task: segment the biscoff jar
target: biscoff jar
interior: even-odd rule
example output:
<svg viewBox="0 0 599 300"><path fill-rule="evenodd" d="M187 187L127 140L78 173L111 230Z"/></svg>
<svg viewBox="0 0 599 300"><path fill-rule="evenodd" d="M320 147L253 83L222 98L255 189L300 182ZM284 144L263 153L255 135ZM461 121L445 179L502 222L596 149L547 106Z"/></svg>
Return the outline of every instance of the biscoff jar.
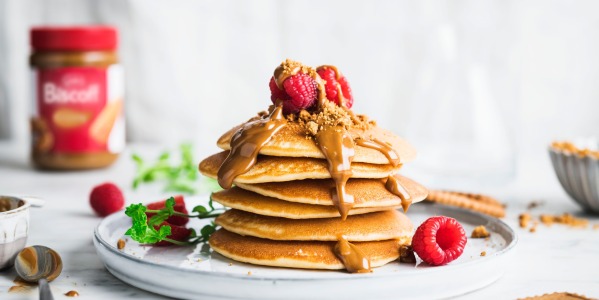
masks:
<svg viewBox="0 0 599 300"><path fill-rule="evenodd" d="M30 64L32 68L34 104L33 115L31 119L32 140L31 147L32 159L35 166L44 169L74 170L106 167L114 162L125 145L125 135L123 107L124 85L123 71L117 60L117 29L106 26L85 26L81 27L38 27L31 29L30 35L32 50Z"/></svg>

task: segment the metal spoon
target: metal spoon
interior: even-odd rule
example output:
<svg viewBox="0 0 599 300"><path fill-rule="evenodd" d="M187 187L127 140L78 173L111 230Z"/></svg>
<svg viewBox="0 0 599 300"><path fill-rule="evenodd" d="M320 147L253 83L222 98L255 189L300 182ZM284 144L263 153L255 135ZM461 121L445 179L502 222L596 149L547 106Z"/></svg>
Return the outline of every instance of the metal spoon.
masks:
<svg viewBox="0 0 599 300"><path fill-rule="evenodd" d="M24 248L18 255L15 261L15 269L18 275L24 280L28 282L38 283L40 292L40 300L54 300L53 296L49 287L48 282L53 280L59 276L62 270L62 262L61 258L57 252L45 246L36 245Z"/></svg>

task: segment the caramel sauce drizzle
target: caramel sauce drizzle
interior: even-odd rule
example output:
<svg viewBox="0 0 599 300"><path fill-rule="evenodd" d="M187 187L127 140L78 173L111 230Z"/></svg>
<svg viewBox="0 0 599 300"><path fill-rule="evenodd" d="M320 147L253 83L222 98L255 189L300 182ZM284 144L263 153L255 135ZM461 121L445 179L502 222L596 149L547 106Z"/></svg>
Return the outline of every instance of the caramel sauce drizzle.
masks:
<svg viewBox="0 0 599 300"><path fill-rule="evenodd" d="M388 160L390 164L396 167L400 165L400 160L399 156L395 150L388 144L384 142L377 139L370 140L362 139L361 138L356 140L356 144L360 146L373 149L378 151L385 155Z"/></svg>
<svg viewBox="0 0 599 300"><path fill-rule="evenodd" d="M70 290L72 291L68 291L67 293L63 294L68 297L76 297L80 296L78 292L74 290Z"/></svg>
<svg viewBox="0 0 599 300"><path fill-rule="evenodd" d="M237 176L245 173L250 170L257 161L257 157L260 150L279 130L285 126L287 122L283 115L282 109L282 105L278 104L269 115L264 118L249 122L243 125L233 136L230 143L231 147L230 152L218 171L218 182L221 187L225 189L231 188L233 181Z"/></svg>
<svg viewBox="0 0 599 300"><path fill-rule="evenodd" d="M369 259L365 255L358 247L348 241L342 236L338 236L338 241L334 248L335 253L345 266L348 272L353 273L367 273L372 272Z"/></svg>
<svg viewBox="0 0 599 300"><path fill-rule="evenodd" d="M328 162L328 169L331 176L335 183L335 188L331 191L334 204L341 214L342 220L346 220L349 210L355 205L353 196L346 193L346 185L347 181L353 174L351 166L355 152L353 139L350 135L343 127L325 126L316 136L316 141Z"/></svg>
<svg viewBox="0 0 599 300"><path fill-rule="evenodd" d="M340 106L347 109L346 103L346 99L343 94L341 86L338 82L336 85L338 102ZM341 75L336 66L328 65L322 65L317 68L317 71L323 69L331 69L334 71L335 75L337 81L341 79Z"/></svg>
<svg viewBox="0 0 599 300"><path fill-rule="evenodd" d="M390 192L399 197L400 197L401 201L402 209L403 207L404 212L407 212L409 207L412 203L412 201L411 197L407 191L401 184L395 176L391 175L390 175L387 180L385 184L386 189Z"/></svg>
<svg viewBox="0 0 599 300"><path fill-rule="evenodd" d="M15 285L16 286L12 286L8 289L8 293L18 293L27 291L31 288L29 286Z"/></svg>

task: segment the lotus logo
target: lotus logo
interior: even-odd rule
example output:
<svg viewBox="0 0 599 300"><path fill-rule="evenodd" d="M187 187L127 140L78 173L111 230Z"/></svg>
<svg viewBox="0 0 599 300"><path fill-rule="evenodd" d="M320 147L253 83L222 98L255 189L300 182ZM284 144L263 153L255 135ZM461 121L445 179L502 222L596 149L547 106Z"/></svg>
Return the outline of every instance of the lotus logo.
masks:
<svg viewBox="0 0 599 300"><path fill-rule="evenodd" d="M61 77L61 86L66 88L75 87L80 87L85 85L86 81L85 77L79 74L74 73L68 74L67 74Z"/></svg>

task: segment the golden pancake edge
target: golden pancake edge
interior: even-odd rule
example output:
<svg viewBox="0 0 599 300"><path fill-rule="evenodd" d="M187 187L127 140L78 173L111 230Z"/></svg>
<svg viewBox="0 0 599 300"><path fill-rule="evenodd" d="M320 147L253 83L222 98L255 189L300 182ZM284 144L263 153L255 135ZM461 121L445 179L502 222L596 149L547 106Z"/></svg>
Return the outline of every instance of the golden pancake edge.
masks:
<svg viewBox="0 0 599 300"><path fill-rule="evenodd" d="M267 216L295 219L330 218L341 216L336 206L316 205L286 201L270 197L265 196L236 187L226 190L222 190L211 195L212 199L224 206L257 214ZM378 206L373 207L354 207L349 211L349 215L361 214L378 211L398 208L399 206Z"/></svg>
<svg viewBox="0 0 599 300"><path fill-rule="evenodd" d="M236 177L233 183L252 183L275 182L309 179L324 179L331 178L328 168L327 160L311 158L280 157L270 156L259 156L256 164L247 172ZM352 163L353 178L383 178L398 171L400 167L394 167L389 164L378 164ZM200 163L199 169L202 174L208 177L216 179L219 169L229 152L224 151L208 157Z"/></svg>
<svg viewBox="0 0 599 300"><path fill-rule="evenodd" d="M221 228L211 235L209 242L212 249L221 255L237 261L259 265L290 268L317 269L339 270L346 269L344 265L334 253L335 242L309 241L276 241L248 236L244 236L233 233ZM365 242L357 242L353 243L361 250L370 261L371 267L379 267L397 259L400 254L399 247L410 243L410 238Z"/></svg>
<svg viewBox="0 0 599 300"><path fill-rule="evenodd" d="M301 219L291 219L259 215L235 209L230 209L216 218L215 223L229 231L242 235L258 237L272 240L336 241L342 236L349 241L368 241L393 239L411 236L413 229L411 221L403 214L396 210L389 210L349 216L345 221L339 218Z"/></svg>
<svg viewBox="0 0 599 300"><path fill-rule="evenodd" d="M283 182L269 182L253 184L240 183L236 183L239 187L265 196L293 202L320 205L334 205L330 190L335 186L333 180L311 180L307 180ZM400 197L388 191L385 185L386 179L371 179L353 178L348 180L346 185L347 193L353 196L356 208L365 207L397 206L402 204ZM416 203L425 199L428 195L428 191L425 187L414 181L406 177L397 174L393 175L406 190L410 196L412 203Z"/></svg>

